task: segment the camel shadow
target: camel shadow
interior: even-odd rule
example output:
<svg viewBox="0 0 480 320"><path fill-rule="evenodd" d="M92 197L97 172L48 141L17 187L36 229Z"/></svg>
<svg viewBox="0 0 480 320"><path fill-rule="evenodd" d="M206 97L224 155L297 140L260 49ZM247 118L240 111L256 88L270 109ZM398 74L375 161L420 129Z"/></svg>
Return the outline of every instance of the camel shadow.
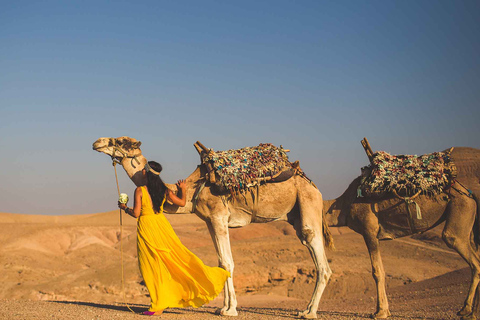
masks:
<svg viewBox="0 0 480 320"><path fill-rule="evenodd" d="M273 316L277 318L298 319L298 311L292 309L272 308L245 307L239 307L241 308L237 308L238 312L252 315L256 315Z"/></svg>
<svg viewBox="0 0 480 320"><path fill-rule="evenodd" d="M244 307L236 309L240 312L247 314L247 319L249 314L253 315L266 316L270 316L274 317L278 319L282 318L293 319L299 319L298 314L298 310L291 309L273 308L263 308ZM320 311L316 314L318 319L329 319L333 318L340 319L372 319L372 314L367 312L357 312L349 311L351 312L327 311ZM409 319L413 319L432 320L436 319L435 317L415 316L409 316ZM405 319L404 315L392 315L389 319Z"/></svg>
<svg viewBox="0 0 480 320"><path fill-rule="evenodd" d="M319 311L317 314L319 319L329 319L333 317L340 319L374 319L373 313L365 312L358 312L350 311L352 312L329 311ZM414 316L410 315L407 317L404 315L397 315L393 314L387 319L405 319L407 318L413 320L434 320L438 319L437 317L419 316Z"/></svg>
<svg viewBox="0 0 480 320"><path fill-rule="evenodd" d="M298 312L299 314L299 310L295 309L271 308L259 308L247 307L238 308L238 312L243 312L248 314L257 315L271 316L276 318L299 319ZM336 318L355 319L371 319L371 315L369 313L353 312L346 312L324 311L319 311L317 314L318 319L331 319L334 315Z"/></svg>

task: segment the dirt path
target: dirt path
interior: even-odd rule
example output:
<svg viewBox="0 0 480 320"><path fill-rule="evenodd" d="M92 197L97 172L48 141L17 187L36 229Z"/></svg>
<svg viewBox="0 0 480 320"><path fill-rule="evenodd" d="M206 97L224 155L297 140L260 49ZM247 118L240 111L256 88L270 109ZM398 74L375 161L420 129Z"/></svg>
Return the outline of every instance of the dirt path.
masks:
<svg viewBox="0 0 480 320"><path fill-rule="evenodd" d="M445 275L424 281L389 289L390 309L392 313L391 319L422 319L426 320L441 319L458 319L456 312L462 305L469 284L469 269L465 268ZM0 300L0 319L13 319L28 320L32 319L47 320L117 320L146 319L140 313L146 309L146 305L133 305L129 306L138 314L131 313L124 305L76 301L41 301L19 300ZM245 320L297 319L297 312L304 309L308 303L304 300L268 295L238 296L239 316L233 319ZM346 299L322 299L319 306L318 319L344 320L359 319L369 319L375 304L374 296L360 295ZM222 305L222 299L217 298L207 306L196 309L168 309L159 319L228 319L215 315L216 308Z"/></svg>
<svg viewBox="0 0 480 320"><path fill-rule="evenodd" d="M46 320L110 320L146 319L140 312L145 310L145 306L135 306L131 308L138 314L133 314L124 306L83 302L28 301L14 300L2 300L0 304L0 319L10 319L29 320L33 319ZM239 316L234 318L240 320L246 319L259 320L284 319L297 319L298 309L287 307L283 308L257 307L238 307ZM406 310L393 312L391 319L456 319L455 310L443 305L432 308L421 308L413 312ZM215 315L216 307L204 307L196 309L169 309L159 318L164 319L217 319L228 319ZM370 319L370 314L367 310L359 311L354 310L368 308L363 300L364 307L354 306L344 311L319 311L318 319L346 320L351 319ZM345 308L344 302L336 307Z"/></svg>
<svg viewBox="0 0 480 320"><path fill-rule="evenodd" d="M146 319L140 313L145 310L146 306L138 305L134 306L130 306L136 315L123 306L112 304L99 304L86 302L38 301L2 300L0 303L0 319L21 319L28 320L32 319L79 320L91 320L110 319L115 320ZM293 308L246 307L238 308L239 316L234 318L239 320L248 319L259 320L282 319L295 319L298 311ZM215 315L216 307L210 306L194 309L170 309L164 312L162 316L157 318L166 319L210 319L214 318L221 319L226 319L226 318ZM363 315L358 313L353 313L323 312L319 314L319 319L361 319L369 316L367 314Z"/></svg>

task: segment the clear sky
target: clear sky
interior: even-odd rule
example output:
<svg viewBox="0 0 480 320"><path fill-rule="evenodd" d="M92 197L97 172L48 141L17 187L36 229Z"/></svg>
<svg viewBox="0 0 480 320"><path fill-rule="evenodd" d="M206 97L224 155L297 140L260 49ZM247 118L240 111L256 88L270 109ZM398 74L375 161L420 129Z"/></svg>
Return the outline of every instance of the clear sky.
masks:
<svg viewBox="0 0 480 320"><path fill-rule="evenodd" d="M0 212L40 214L79 214L116 210L117 192L110 158L92 150L92 143L99 137L129 136L142 141L143 155L164 165L163 179L171 183L190 174L200 160L192 144L198 140L217 151L269 143L290 149L290 161L299 160L303 169L328 199L338 196L368 161L359 140L368 137L374 151L382 150L395 154L424 154L456 146L480 147L480 18L480 2L475 1L164 1L2 1L0 18ZM120 191L133 195L134 186L120 167Z"/></svg>

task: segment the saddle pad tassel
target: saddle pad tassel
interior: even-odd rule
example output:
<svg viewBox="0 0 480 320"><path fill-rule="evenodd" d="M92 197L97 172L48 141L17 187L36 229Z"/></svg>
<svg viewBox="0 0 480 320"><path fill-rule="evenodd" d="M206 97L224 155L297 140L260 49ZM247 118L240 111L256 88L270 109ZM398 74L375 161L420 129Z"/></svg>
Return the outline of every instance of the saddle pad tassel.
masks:
<svg viewBox="0 0 480 320"><path fill-rule="evenodd" d="M411 200L411 198L406 197L405 200L405 202L407 206L407 211L409 207L408 206L412 203L414 203L416 208L416 217L418 220L422 220L422 216L421 209L417 202L413 200Z"/></svg>
<svg viewBox="0 0 480 320"><path fill-rule="evenodd" d="M357 198L359 198L363 197L361 188L360 185L357 189Z"/></svg>
<svg viewBox="0 0 480 320"><path fill-rule="evenodd" d="M422 215L420 207L417 202L413 201L414 202L416 207L417 219L420 220L422 219Z"/></svg>

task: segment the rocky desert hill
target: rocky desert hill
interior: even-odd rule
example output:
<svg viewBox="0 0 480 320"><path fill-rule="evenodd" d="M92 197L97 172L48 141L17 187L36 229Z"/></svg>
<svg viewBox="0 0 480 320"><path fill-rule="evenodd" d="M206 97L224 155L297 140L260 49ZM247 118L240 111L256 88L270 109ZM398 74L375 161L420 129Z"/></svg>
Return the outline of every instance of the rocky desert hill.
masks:
<svg viewBox="0 0 480 320"><path fill-rule="evenodd" d="M0 318L5 319L80 319L82 314L88 319L129 319L136 316L122 305L126 300L136 312L144 309L149 303L148 293L142 283L136 260L136 220L125 215L123 219L123 241L120 242L119 211L71 216L42 216L0 213ZM294 318L296 310L305 308L314 286L314 266L307 250L298 240L292 227L284 221L265 224L256 224L237 229L230 229L230 233L235 264L234 280L239 302L240 319L255 319ZM456 319L455 313L462 305L470 275L465 262L454 252L445 246L440 237L442 225L433 230L413 237L382 242L381 247L387 278L387 289L394 319ZM362 237L346 228L332 228L336 250L327 252L333 274L320 303L319 318L330 319L365 319L375 309L375 290L368 254ZM193 214L167 216L182 242L208 265L217 265L213 244L205 224ZM208 319L222 303L222 296L203 308L166 312L163 317L179 319L187 317ZM124 267L124 299L122 287L122 259Z"/></svg>

